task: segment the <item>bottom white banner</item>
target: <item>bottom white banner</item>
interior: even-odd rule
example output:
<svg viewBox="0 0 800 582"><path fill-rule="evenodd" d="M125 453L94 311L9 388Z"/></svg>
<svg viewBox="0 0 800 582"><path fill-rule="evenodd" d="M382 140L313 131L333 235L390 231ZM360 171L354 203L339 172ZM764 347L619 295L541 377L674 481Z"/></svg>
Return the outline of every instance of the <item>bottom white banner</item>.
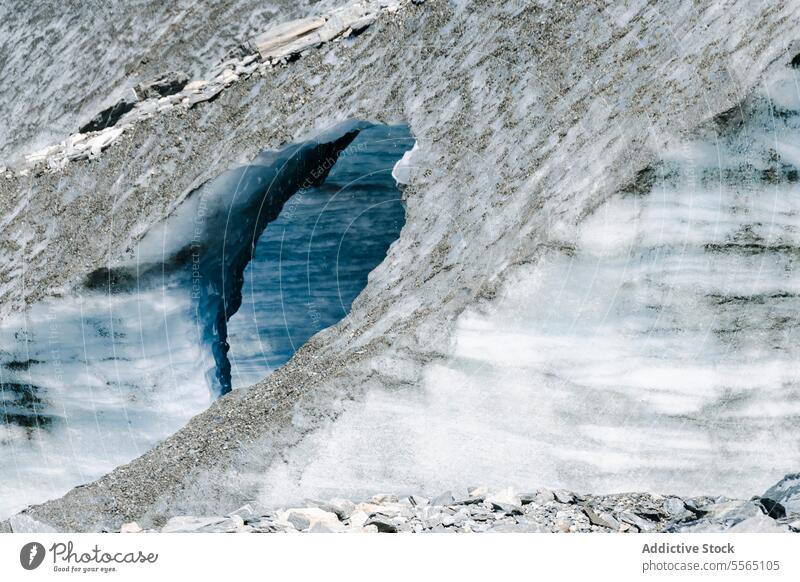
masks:
<svg viewBox="0 0 800 582"><path fill-rule="evenodd" d="M4 534L0 536L0 580L98 579L117 580L185 580L194 575L204 580L257 575L259 580L278 578L312 579L319 577L345 576L349 580L430 580L436 578L455 580L507 580L526 578L558 579L576 576L618 580L676 579L681 580L797 580L800 573L800 536L789 534L627 534L466 534L462 535L304 534Z"/></svg>

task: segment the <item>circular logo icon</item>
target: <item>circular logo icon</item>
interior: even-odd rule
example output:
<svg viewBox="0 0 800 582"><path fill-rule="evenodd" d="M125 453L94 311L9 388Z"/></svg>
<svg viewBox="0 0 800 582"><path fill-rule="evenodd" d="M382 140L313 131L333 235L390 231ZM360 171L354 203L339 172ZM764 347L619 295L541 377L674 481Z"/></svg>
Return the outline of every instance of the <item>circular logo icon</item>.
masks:
<svg viewBox="0 0 800 582"><path fill-rule="evenodd" d="M20 552L20 562L23 568L27 570L33 570L40 566L45 557L45 549L43 545L37 542L30 542L23 546Z"/></svg>

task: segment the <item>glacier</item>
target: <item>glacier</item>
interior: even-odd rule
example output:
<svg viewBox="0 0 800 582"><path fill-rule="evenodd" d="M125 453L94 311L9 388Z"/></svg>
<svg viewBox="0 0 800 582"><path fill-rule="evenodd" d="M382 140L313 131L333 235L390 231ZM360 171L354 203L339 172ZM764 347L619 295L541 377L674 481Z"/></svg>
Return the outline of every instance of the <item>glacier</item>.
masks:
<svg viewBox="0 0 800 582"><path fill-rule="evenodd" d="M796 101L797 10L787 1L767 6L738 1L726 8L676 1L659 10L643 0L621 5L434 0L391 4L365 30L306 46L289 59L241 61L219 74L214 90L133 119L89 156L51 168L9 169L0 182L3 222L0 226L0 312L7 319L52 296L66 293L88 273L130 258L134 246L193 191L229 168L352 119L408 126L417 144L394 171L403 188L406 223L342 321L313 335L284 365L247 387L230 391L154 448L87 485L25 511L24 515L68 531L116 528L128 521L157 525L174 515L222 515L251 500L277 504L310 495L359 497L380 492L429 492L486 481L524 487L551 486L599 492L633 488L667 493L750 496L797 467L795 353L792 338L794 304Z"/></svg>
<svg viewBox="0 0 800 582"><path fill-rule="evenodd" d="M260 380L282 364L315 333L345 317L373 267L379 263L404 222L403 204L391 173L397 161L415 142L406 128L352 122L341 124L310 141L263 153L247 165L226 172L197 189L135 246L134 257L89 273L79 288L63 297L36 303L22 315L5 318L0 336L0 473L3 477L0 514L3 518L25 507L59 495L137 457L186 424L191 417L207 408L217 396Z"/></svg>
<svg viewBox="0 0 800 582"><path fill-rule="evenodd" d="M711 120L691 137L668 148L627 187L585 215L572 239L543 254L535 264L515 267L491 301L466 310L457 318L448 355L425 366L419 385L374 390L327 428L307 439L267 472L258 498L265 503L297 503L306 498L366 496L379 490L428 495L477 483L523 490L531 484L607 493L622 491L668 491L676 494L745 497L768 486L800 463L800 388L798 334L800 304L800 92L796 70L787 67L769 76L743 103Z"/></svg>

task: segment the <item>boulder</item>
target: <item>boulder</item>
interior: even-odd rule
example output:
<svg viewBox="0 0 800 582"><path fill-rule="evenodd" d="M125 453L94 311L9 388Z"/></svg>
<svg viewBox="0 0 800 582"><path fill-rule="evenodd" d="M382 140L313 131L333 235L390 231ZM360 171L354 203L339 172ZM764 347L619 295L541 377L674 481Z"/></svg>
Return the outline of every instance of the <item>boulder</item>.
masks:
<svg viewBox="0 0 800 582"><path fill-rule="evenodd" d="M324 511L335 514L339 520L345 520L349 518L351 514L355 509L355 505L352 501L345 499L334 498L329 501L325 501L313 499L308 499L307 502L312 505L315 506Z"/></svg>
<svg viewBox="0 0 800 582"><path fill-rule="evenodd" d="M366 512L359 510L355 510L349 517L349 522L352 527L362 528L370 516Z"/></svg>
<svg viewBox="0 0 800 582"><path fill-rule="evenodd" d="M662 508L672 521L690 521L696 519L697 513L686 506L685 502L681 498L675 497L667 497L662 504Z"/></svg>
<svg viewBox="0 0 800 582"><path fill-rule="evenodd" d="M371 525L376 527L379 533L397 533L399 528L386 516L377 514L369 518L369 519L365 524L366 527Z"/></svg>
<svg viewBox="0 0 800 582"><path fill-rule="evenodd" d="M782 504L769 498L764 497L759 500L759 502L765 514L772 519L780 519L786 517L786 509Z"/></svg>
<svg viewBox="0 0 800 582"><path fill-rule="evenodd" d="M575 494L565 490L554 490L552 492L555 498L559 503L566 504L572 504L576 502Z"/></svg>
<svg viewBox="0 0 800 582"><path fill-rule="evenodd" d="M301 531L309 529L311 525L311 520L306 516L298 512L293 511L288 513L286 517L286 521L292 525L296 529Z"/></svg>
<svg viewBox="0 0 800 582"><path fill-rule="evenodd" d="M498 505L520 506L521 502L520 498L512 488L506 488L487 494L485 501L493 505L497 504Z"/></svg>
<svg viewBox="0 0 800 582"><path fill-rule="evenodd" d="M245 505L228 514L227 517L238 516L242 518L245 523L253 521L258 521L260 517L265 516L270 514L269 510L257 503L253 502Z"/></svg>
<svg viewBox="0 0 800 582"><path fill-rule="evenodd" d="M783 479L768 489L762 496L762 503L765 498L778 503L784 508L786 516L800 516L800 473L786 474Z"/></svg>
<svg viewBox="0 0 800 582"><path fill-rule="evenodd" d="M523 515L523 511L520 505L493 500L490 503L494 511L507 515Z"/></svg>
<svg viewBox="0 0 800 582"><path fill-rule="evenodd" d="M584 512L591 524L611 529L615 531L619 530L620 526L619 521L610 514L602 511L584 508Z"/></svg>
<svg viewBox="0 0 800 582"><path fill-rule="evenodd" d="M279 515L280 521L290 524L298 531L310 530L319 524L332 531L342 531L344 528L336 514L316 507L308 507L306 508L292 508Z"/></svg>

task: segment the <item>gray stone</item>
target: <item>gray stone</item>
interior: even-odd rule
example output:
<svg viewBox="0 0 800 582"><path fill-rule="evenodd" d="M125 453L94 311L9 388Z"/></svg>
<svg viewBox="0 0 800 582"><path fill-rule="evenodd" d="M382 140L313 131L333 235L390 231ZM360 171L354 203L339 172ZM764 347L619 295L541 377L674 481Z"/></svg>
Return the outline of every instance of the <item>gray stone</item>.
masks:
<svg viewBox="0 0 800 582"><path fill-rule="evenodd" d="M519 497L511 487L498 490L486 495L486 502L490 504L495 503L507 504L517 506L521 505L520 502Z"/></svg>
<svg viewBox="0 0 800 582"><path fill-rule="evenodd" d="M584 513L591 523L594 525L611 529L615 531L619 530L620 524L618 520L614 518L611 514L598 510L597 511L589 508L583 508Z"/></svg>
<svg viewBox="0 0 800 582"><path fill-rule="evenodd" d="M723 501L709 505L706 514L698 519L681 523L674 523L666 528L664 531L684 533L705 533L725 531L739 523L753 518L765 517L758 501L735 501ZM757 522L749 522L752 524Z"/></svg>
<svg viewBox="0 0 800 582"><path fill-rule="evenodd" d="M677 516L685 514L686 508L682 499L674 497L671 497L664 500L663 507L667 514L671 516Z"/></svg>
<svg viewBox="0 0 800 582"><path fill-rule="evenodd" d="M470 515L471 519L481 522L482 521L493 520L495 516L492 512L485 508L481 506L471 506Z"/></svg>
<svg viewBox="0 0 800 582"><path fill-rule="evenodd" d="M552 492L555 498L559 503L568 504L572 504L576 502L575 494L565 490L554 490Z"/></svg>
<svg viewBox="0 0 800 582"><path fill-rule="evenodd" d="M324 511L335 514L339 519L343 521L349 518L352 513L355 509L355 505L352 501L344 499L332 499L329 501L324 501L313 499L307 499L306 502Z"/></svg>
<svg viewBox="0 0 800 582"><path fill-rule="evenodd" d="M532 493L528 493L520 494L519 498L522 505L526 505L532 503L545 504L555 500L555 496L553 492L547 489L539 489Z"/></svg>
<svg viewBox="0 0 800 582"><path fill-rule="evenodd" d="M278 531L278 528L272 519L262 518L249 524L254 530L254 531L266 533L272 533Z"/></svg>
<svg viewBox="0 0 800 582"><path fill-rule="evenodd" d="M493 509L507 515L522 515L523 513L522 507L512 504L508 503L504 503L496 501L492 501L491 505Z"/></svg>
<svg viewBox="0 0 800 582"><path fill-rule="evenodd" d="M397 525L391 521L389 517L377 514L370 517L365 524L366 527L371 525L376 527L379 533L397 533L398 531Z"/></svg>
<svg viewBox="0 0 800 582"><path fill-rule="evenodd" d="M683 500L675 497L668 497L662 504L662 509L669 517L673 521L678 522L695 520L698 516L698 513L687 508Z"/></svg>
<svg viewBox="0 0 800 582"><path fill-rule="evenodd" d="M649 532L654 530L654 523L644 519L634 514L627 512L621 512L618 516L619 520L635 527L641 532Z"/></svg>
<svg viewBox="0 0 800 582"><path fill-rule="evenodd" d="M786 474L783 479L768 489L761 497L772 500L781 504L785 510L787 516L800 516L800 473Z"/></svg>
<svg viewBox="0 0 800 582"><path fill-rule="evenodd" d="M417 506L425 506L429 504L430 500L425 497L417 495L412 495L408 498L412 505Z"/></svg>
<svg viewBox="0 0 800 582"><path fill-rule="evenodd" d="M348 519L351 526L357 527L361 527L365 524L369 517L364 511L357 510L352 512Z"/></svg>
<svg viewBox="0 0 800 582"><path fill-rule="evenodd" d="M689 510L697 514L706 513L700 507L696 501L692 499L683 499L684 506Z"/></svg>
<svg viewBox="0 0 800 582"><path fill-rule="evenodd" d="M258 521L259 518L270 513L267 509L257 503L253 502L254 503L249 503L229 513L227 517L237 516L241 517L246 524L252 521Z"/></svg>
<svg viewBox="0 0 800 582"><path fill-rule="evenodd" d="M307 516L297 512L289 512L285 520L290 523L296 529L301 531L309 528L311 521Z"/></svg>
<svg viewBox="0 0 800 582"><path fill-rule="evenodd" d="M54 533L58 531L51 526L22 513L11 516L9 519L10 528L15 533Z"/></svg>
<svg viewBox="0 0 800 582"><path fill-rule="evenodd" d="M534 520L523 518L517 518L517 523L513 531L523 533L550 533L550 528L542 523Z"/></svg>
<svg viewBox="0 0 800 582"><path fill-rule="evenodd" d="M773 519L779 519L784 518L787 516L785 507L780 503L769 498L760 498L759 502L765 514Z"/></svg>

